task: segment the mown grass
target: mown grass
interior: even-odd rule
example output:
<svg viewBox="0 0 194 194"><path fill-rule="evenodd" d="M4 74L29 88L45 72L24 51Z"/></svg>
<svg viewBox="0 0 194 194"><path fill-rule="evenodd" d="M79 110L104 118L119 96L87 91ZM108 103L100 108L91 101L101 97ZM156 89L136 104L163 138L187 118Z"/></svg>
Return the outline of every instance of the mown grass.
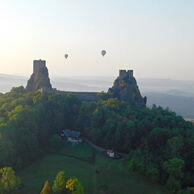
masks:
<svg viewBox="0 0 194 194"><path fill-rule="evenodd" d="M91 165L85 162L80 161L75 159L62 156L53 154L51 154L46 156L42 159L23 170L19 173L19 175L23 184L23 189L20 191L23 193L35 194L39 193L43 184L45 180L49 181L50 185L52 185L55 176L59 171L64 170L68 176L75 176L79 178L79 179L85 187L86 191L90 193L91 191L92 193L92 185L91 181L92 179L93 169Z"/></svg>
<svg viewBox="0 0 194 194"><path fill-rule="evenodd" d="M92 157L93 153L93 151L94 151L92 147L85 143L82 143L78 145L74 145L70 143L65 143L64 148L59 151L58 153L65 154L73 155L83 158Z"/></svg>
<svg viewBox="0 0 194 194"><path fill-rule="evenodd" d="M36 194L40 193L40 191L45 180L49 181L50 185L52 185L55 176L60 170L64 170L68 176L74 176L78 178L85 187L86 194L98 194L102 193L113 194L167 194L166 190L161 186L150 182L147 179L136 174L127 172L126 162L119 160L114 160L106 157L103 153L97 152L87 144L83 144L72 146L67 143L60 152L56 154L49 154L40 160L28 167L19 172L18 174L21 178L23 184L23 188L21 189L20 193ZM87 159L92 157L95 163L92 163ZM65 155L77 156L77 158L73 158Z"/></svg>
<svg viewBox="0 0 194 194"><path fill-rule="evenodd" d="M121 194L119 193L126 194L166 194L167 192L165 188L157 184L152 183L144 177L139 175L135 173L128 172L127 170L127 166L126 161L115 160L108 158L104 157L103 153L98 153L96 157L96 167L98 172L97 179L97 188L101 189L104 185L104 188L110 192L107 193L116 194Z"/></svg>

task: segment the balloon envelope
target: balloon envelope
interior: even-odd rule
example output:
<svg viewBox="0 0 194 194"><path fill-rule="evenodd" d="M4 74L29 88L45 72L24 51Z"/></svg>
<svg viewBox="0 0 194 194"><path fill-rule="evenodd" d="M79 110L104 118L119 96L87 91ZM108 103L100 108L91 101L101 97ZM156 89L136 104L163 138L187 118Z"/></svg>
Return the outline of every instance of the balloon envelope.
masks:
<svg viewBox="0 0 194 194"><path fill-rule="evenodd" d="M66 54L63 56L67 59L68 58L68 54Z"/></svg>
<svg viewBox="0 0 194 194"><path fill-rule="evenodd" d="M106 55L106 51L104 50L101 51L102 56L105 56Z"/></svg>

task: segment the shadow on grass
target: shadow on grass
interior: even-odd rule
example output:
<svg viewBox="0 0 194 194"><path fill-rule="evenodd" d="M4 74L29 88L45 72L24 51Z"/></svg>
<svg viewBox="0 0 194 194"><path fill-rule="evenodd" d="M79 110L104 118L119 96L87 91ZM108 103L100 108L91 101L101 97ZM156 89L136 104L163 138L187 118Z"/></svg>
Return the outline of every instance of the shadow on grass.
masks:
<svg viewBox="0 0 194 194"><path fill-rule="evenodd" d="M54 154L58 155L71 158L76 159L81 161L86 162L92 165L95 165L96 155L95 149L94 151L93 149L92 156L90 157L79 157L74 155L62 153L56 153Z"/></svg>

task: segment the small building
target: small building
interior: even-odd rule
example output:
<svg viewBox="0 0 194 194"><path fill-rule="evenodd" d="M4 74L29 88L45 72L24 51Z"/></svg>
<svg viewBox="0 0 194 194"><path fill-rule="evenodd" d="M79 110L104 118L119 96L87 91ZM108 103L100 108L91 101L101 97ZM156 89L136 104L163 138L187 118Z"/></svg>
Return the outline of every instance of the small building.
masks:
<svg viewBox="0 0 194 194"><path fill-rule="evenodd" d="M82 141L81 137L81 133L80 132L68 129L66 129L62 131L61 136L61 137L65 138L68 142L75 143L81 143Z"/></svg>
<svg viewBox="0 0 194 194"><path fill-rule="evenodd" d="M108 149L106 152L107 155L111 158L115 158L115 153L112 149Z"/></svg>

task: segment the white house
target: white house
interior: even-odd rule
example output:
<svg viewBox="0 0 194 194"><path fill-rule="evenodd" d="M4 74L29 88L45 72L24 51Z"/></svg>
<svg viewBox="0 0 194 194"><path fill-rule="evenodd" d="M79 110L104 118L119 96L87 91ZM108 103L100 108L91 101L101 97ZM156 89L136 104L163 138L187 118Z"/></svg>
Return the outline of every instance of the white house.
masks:
<svg viewBox="0 0 194 194"><path fill-rule="evenodd" d="M107 155L111 158L114 158L115 156L115 154L113 150L110 149L106 151Z"/></svg>
<svg viewBox="0 0 194 194"><path fill-rule="evenodd" d="M66 129L62 131L61 136L62 137L64 137L68 142L75 143L81 143L82 141L81 137L81 133L77 131Z"/></svg>

